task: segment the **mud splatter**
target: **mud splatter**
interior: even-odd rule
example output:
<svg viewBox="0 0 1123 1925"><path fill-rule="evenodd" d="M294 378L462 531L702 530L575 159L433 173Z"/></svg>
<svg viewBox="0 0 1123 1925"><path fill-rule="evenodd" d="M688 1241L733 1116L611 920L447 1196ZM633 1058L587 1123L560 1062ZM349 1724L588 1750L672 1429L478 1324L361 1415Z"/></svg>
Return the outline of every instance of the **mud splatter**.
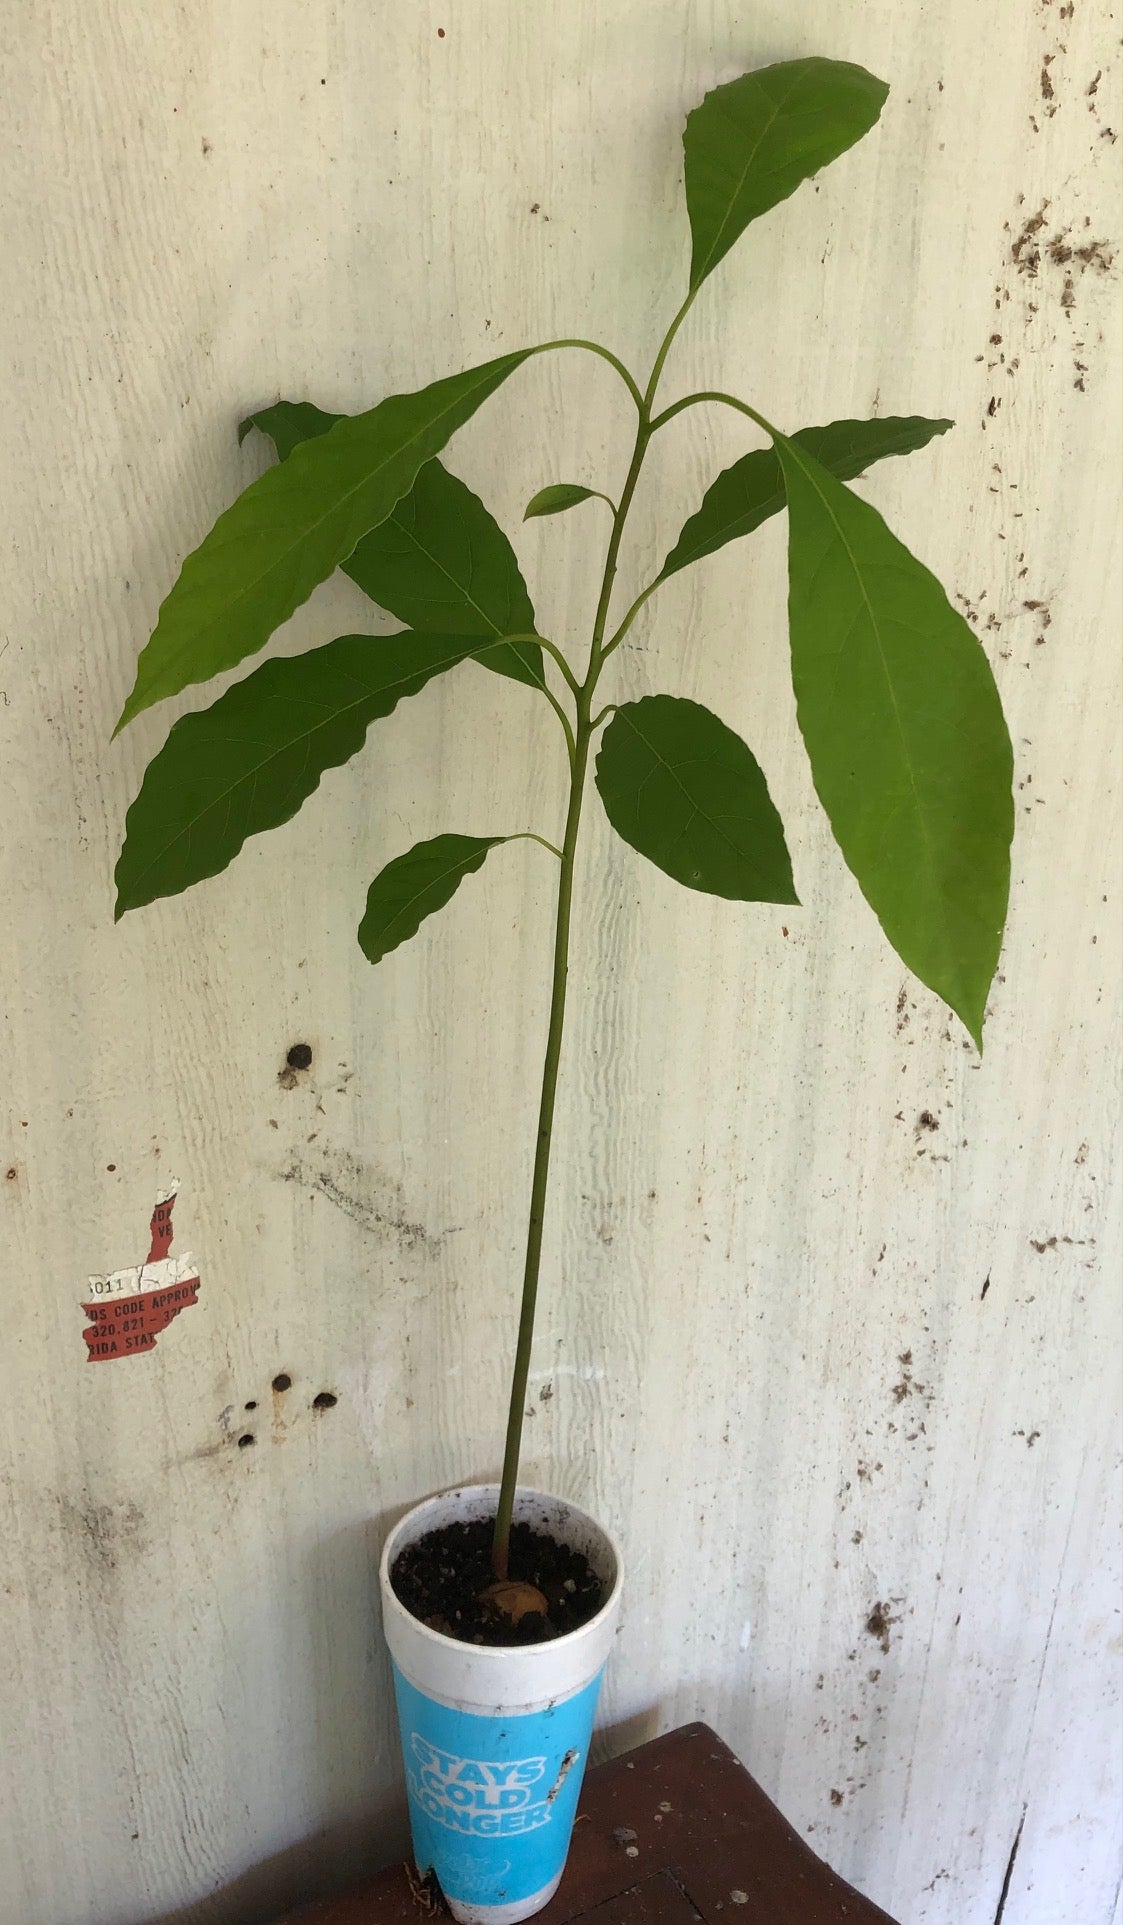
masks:
<svg viewBox="0 0 1123 1925"><path fill-rule="evenodd" d="M406 1213L401 1186L385 1178L348 1152L323 1152L318 1161L296 1158L279 1173L281 1180L306 1189L311 1196L321 1196L368 1232L393 1239L403 1251L436 1254L448 1238L458 1233L459 1225L435 1233Z"/></svg>

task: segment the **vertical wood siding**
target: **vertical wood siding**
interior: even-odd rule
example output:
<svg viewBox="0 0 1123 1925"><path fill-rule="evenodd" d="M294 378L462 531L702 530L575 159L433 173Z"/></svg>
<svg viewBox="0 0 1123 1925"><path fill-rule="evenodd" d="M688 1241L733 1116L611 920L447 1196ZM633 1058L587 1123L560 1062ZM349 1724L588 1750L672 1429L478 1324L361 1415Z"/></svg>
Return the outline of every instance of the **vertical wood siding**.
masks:
<svg viewBox="0 0 1123 1925"><path fill-rule="evenodd" d="M553 865L534 843L509 844L412 943L372 972L353 941L367 881L389 855L442 830L556 832L562 776L557 727L527 691L466 666L407 703L281 832L248 846L225 876L113 926L111 876L125 808L172 712L153 712L108 745L137 653L182 557L266 457L233 433L247 407L285 393L348 409L532 339L583 332L646 364L685 281L679 127L701 92L747 66L811 51L861 60L893 83L880 130L751 233L708 286L673 355L667 395L717 381L791 426L872 411L953 414L956 434L870 477L869 495L960 598L994 662L1016 743L1019 816L1012 921L981 1064L932 998L904 978L827 836L798 746L785 664L783 523L671 581L619 651L617 690L680 692L712 705L754 745L788 826L803 910L752 908L686 895L592 821L579 881L575 965L525 1474L595 1506L625 1540L630 1567L626 1616L603 1705L605 1749L700 1715L712 1721L820 1852L908 1925L992 1925L1016 1837L1003 1925L1112 1925L1118 1918L1118 1352L1119 40L1115 10L1080 0L736 6L729 0L271 0L9 0L4 12L4 612L0 635L0 1304L0 1922L4 1925L247 1925L402 1848L403 1813L374 1586L385 1526L419 1493L497 1468L544 1019ZM522 527L523 502L547 480L619 481L628 415L608 369L570 354L532 363L454 444L449 459L510 527L548 633L577 645L591 618L599 507ZM87 1275L137 1261L156 1189L179 1175L175 1247L198 1255L202 1294L145 1358L87 1366L80 1307ZM695 412L663 436L634 518L621 592L642 583L717 469L748 444L740 423ZM277 646L297 649L369 619L344 581L300 611ZM294 1041L312 1046L309 1070L279 1079Z"/></svg>

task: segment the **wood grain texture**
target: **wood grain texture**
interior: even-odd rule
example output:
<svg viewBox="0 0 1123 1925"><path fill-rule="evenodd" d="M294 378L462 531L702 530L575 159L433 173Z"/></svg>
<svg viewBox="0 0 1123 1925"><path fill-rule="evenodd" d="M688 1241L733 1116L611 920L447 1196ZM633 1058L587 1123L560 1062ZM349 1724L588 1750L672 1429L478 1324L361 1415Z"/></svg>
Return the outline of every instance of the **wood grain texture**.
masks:
<svg viewBox="0 0 1123 1925"><path fill-rule="evenodd" d="M685 894L591 821L584 859L525 1474L600 1510L627 1547L627 1615L603 1701L603 1753L695 1717L709 1719L820 1855L909 1925L991 1925L1017 1837L1003 1925L1118 1925L1119 854L1118 17L1083 0L951 0L939 9L839 0L826 26L780 0L354 4L339 0L155 8L139 0L8 0L4 17L4 622L0 640L0 928L3 1580L0 1584L0 1925L250 1925L401 1850L403 1809L373 1581L382 1534L409 1501L446 1482L497 1470L545 1009L553 863L535 844L510 844L413 943L371 971L353 940L368 881L386 859L437 833L556 832L563 776L556 722L531 694L469 665L408 703L289 825L196 892L113 925L111 877L125 810L172 711L107 738L178 562L265 457L233 433L246 410L286 393L349 409L548 334L589 333L645 365L688 272L678 133L687 107L745 66L817 51L868 64L894 88L878 132L759 226L714 277L676 348L666 395L718 381L788 426L875 411L955 415L955 435L870 477L870 497L962 600L992 656L1015 739L1019 806L1012 921L981 1065L927 996L904 981L826 834L798 748L785 657L782 525L669 582L616 657L623 695L668 690L711 705L757 752L788 830L803 911L747 908ZM619 486L629 421L610 370L571 354L532 363L451 448L449 460L509 527L547 632L578 646L591 621L599 506L522 526L524 501L551 480ZM87 1369L78 1308L87 1274L131 1263L166 1175L181 1176L176 1245L199 1256L203 1293L146 1358ZM696 413L668 429L637 504L620 597L647 579L717 470L747 445L738 423ZM302 647L361 625L362 598L338 582L297 615L277 646ZM308 1041L312 1068L282 1087L286 1049Z"/></svg>
<svg viewBox="0 0 1123 1925"><path fill-rule="evenodd" d="M840 1879L796 1833L711 1728L695 1722L633 1748L593 1769L584 1779L562 1886L539 1915L542 1925L718 1925L719 1914L736 1916L746 1925L893 1925L893 1920ZM374 1878L271 1925L414 1925L427 1901L408 1862L389 1864Z"/></svg>

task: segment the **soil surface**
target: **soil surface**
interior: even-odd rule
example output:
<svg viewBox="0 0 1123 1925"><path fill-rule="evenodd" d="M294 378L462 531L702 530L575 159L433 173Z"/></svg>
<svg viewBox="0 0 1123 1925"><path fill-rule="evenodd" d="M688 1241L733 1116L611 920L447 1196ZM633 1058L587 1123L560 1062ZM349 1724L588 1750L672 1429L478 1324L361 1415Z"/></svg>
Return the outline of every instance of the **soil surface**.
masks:
<svg viewBox="0 0 1123 1925"><path fill-rule="evenodd" d="M534 1586L547 1600L547 1615L530 1611L515 1626L480 1595L493 1581L490 1557L494 1520L449 1525L426 1535L400 1553L390 1574L393 1590L406 1609L427 1627L465 1642L494 1646L533 1644L572 1632L590 1620L601 1605L603 1587L584 1555L521 1523L513 1524L510 1542L509 1577Z"/></svg>

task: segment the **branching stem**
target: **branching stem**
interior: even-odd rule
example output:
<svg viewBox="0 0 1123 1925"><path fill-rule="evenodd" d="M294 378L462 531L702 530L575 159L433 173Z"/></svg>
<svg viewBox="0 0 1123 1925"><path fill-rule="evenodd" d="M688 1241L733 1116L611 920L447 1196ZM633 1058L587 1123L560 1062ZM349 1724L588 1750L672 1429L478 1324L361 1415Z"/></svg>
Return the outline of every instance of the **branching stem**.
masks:
<svg viewBox="0 0 1123 1925"><path fill-rule="evenodd" d="M563 652L555 643L541 636L533 637L514 637L517 640L537 640L556 662L571 692L576 695L580 685Z"/></svg>
<svg viewBox="0 0 1123 1925"><path fill-rule="evenodd" d="M592 698L604 663L651 591L639 597L606 648L604 639L625 526L653 429L651 408L667 355L694 297L692 292L672 321L657 355L646 390L642 395L632 376L608 351L584 341L550 343L552 347L571 345L589 348L611 362L625 380L636 403L639 418L628 472L614 513L591 640L588 667L584 682L574 687L576 720L571 758L571 779L560 867L553 954L551 1001L539 1106L518 1335L512 1379L503 1468L492 1550L492 1569L497 1580L508 1576L510 1535L517 1484L533 1340L555 1110L567 993L575 859L590 746L594 731L614 704L592 719Z"/></svg>
<svg viewBox="0 0 1123 1925"><path fill-rule="evenodd" d="M661 575L646 587L634 601L603 650L603 656L606 660L623 641L634 621L652 595L661 584Z"/></svg>
<svg viewBox="0 0 1123 1925"><path fill-rule="evenodd" d="M576 749L574 734L570 720L562 704L550 689L543 684L543 692L558 718L564 731L571 772L574 766Z"/></svg>
<svg viewBox="0 0 1123 1925"><path fill-rule="evenodd" d="M534 643L547 651L556 662L569 688L576 695L580 686L562 651L549 639L531 632L497 636L494 642L482 644L476 652L477 657L485 655L490 648L516 643ZM559 719L565 736L571 771L573 765L575 750L573 730L566 711L543 679L540 683L536 683Z"/></svg>

